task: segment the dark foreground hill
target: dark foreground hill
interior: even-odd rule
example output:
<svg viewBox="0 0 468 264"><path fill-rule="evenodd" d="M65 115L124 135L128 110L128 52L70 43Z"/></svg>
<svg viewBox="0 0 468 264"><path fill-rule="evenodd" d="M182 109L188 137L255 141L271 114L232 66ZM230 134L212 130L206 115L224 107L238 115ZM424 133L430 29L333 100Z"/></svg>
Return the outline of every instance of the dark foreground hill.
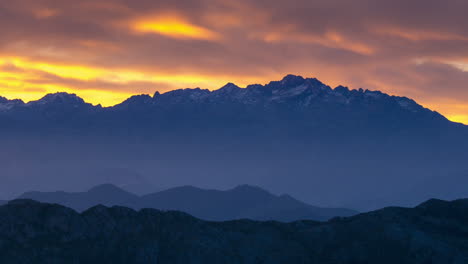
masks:
<svg viewBox="0 0 468 264"><path fill-rule="evenodd" d="M449 202L438 200L430 200L414 208L388 208L347 218L340 218L325 222L300 221L287 224L276 222L259 222L244 220L225 222L206 222L179 212L164 212L152 209L134 210L122 207L112 207L96 206L80 214L60 205L45 204L27 200L16 200L0 207L0 263L159 263L182 264L199 263L332 263L337 264L370 263L388 264L468 263L468 199Z"/></svg>
<svg viewBox="0 0 468 264"><path fill-rule="evenodd" d="M20 198L59 204L72 208L78 211L82 211L99 204L110 206L116 205L125 206L135 209L148 208L183 211L201 219L217 221L231 220L244 218L256 220L264 220L291 221L308 219L322 221L338 216L350 216L356 214L356 211L343 208L326 208L313 206L299 201L288 195L276 196L258 187L246 185L242 185L226 191L202 189L190 186L178 187L142 196L138 196L110 184L104 184L92 188L88 191L72 193L64 192L26 192Z"/></svg>

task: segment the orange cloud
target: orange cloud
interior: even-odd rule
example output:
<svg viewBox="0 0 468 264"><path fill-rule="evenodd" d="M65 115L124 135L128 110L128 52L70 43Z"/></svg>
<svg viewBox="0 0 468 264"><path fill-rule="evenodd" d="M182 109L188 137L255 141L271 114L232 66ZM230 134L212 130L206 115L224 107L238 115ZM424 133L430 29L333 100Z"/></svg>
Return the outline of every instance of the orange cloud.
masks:
<svg viewBox="0 0 468 264"><path fill-rule="evenodd" d="M440 41L445 40L457 40L468 41L468 37L462 35L446 32L441 32L425 30L406 28L401 28L389 26L380 26L378 27L373 27L372 30L374 32L381 35L386 35L393 36L401 38L412 41L417 41L438 40Z"/></svg>
<svg viewBox="0 0 468 264"><path fill-rule="evenodd" d="M112 0L72 1L16 0L0 6L0 24L4 25L0 42L0 64L5 69L0 71L0 95L6 95L10 98L36 99L47 92L64 91L74 92L91 102L111 105L134 93L152 93L157 90L192 87L215 89L230 81L242 86L252 83L263 83L280 78L288 73L320 78L324 83L348 85L352 88L366 88L409 97L457 121L467 120L468 108L449 106L453 104L467 105L468 95L467 48L468 38L467 1L431 1L427 5L416 1L395 0L391 1L378 0L374 5L367 0L296 1L286 5L284 1L270 0L266 6L263 1L245 0L120 1ZM452 103L444 103L448 99L454 99Z"/></svg>
<svg viewBox="0 0 468 264"><path fill-rule="evenodd" d="M52 17L57 15L61 12L57 9L47 8L39 8L41 9L33 10L33 12L34 16L39 19L44 19Z"/></svg>
<svg viewBox="0 0 468 264"><path fill-rule="evenodd" d="M335 31L328 31L324 34L320 35L316 34L310 34L295 32L289 28L285 28L287 29L282 32L270 32L262 36L266 42L272 43L283 42L290 42L310 44L316 44L321 45L325 47L350 51L356 53L363 55L371 55L375 53L375 49L369 45L348 39L343 35Z"/></svg>
<svg viewBox="0 0 468 264"><path fill-rule="evenodd" d="M468 62L462 62L458 61L452 62L454 61L451 61L447 62L447 63L465 72L468 72Z"/></svg>
<svg viewBox="0 0 468 264"><path fill-rule="evenodd" d="M136 31L142 33L152 33L159 34L173 38L190 39L213 40L218 39L219 35L213 31L208 29L191 23L180 17L172 15L167 15L151 18L147 18L138 20L132 24L132 28Z"/></svg>

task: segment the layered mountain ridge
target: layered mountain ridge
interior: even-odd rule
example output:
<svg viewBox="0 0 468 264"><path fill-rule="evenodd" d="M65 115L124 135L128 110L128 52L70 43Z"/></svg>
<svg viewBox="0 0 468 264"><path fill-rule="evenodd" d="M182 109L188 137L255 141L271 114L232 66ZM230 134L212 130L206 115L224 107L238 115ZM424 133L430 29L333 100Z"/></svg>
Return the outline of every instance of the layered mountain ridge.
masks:
<svg viewBox="0 0 468 264"><path fill-rule="evenodd" d="M298 108L311 106L319 102L346 105L364 103L370 103L374 101L384 102L398 106L405 110L413 112L425 112L432 113L436 116L443 119L438 113L428 110L409 98L389 95L381 92L361 89L353 90L343 86L339 86L333 89L314 78L305 78L293 75L287 75L280 81L273 81L265 85L254 84L242 89L233 83L229 83L217 90L212 91L198 88L190 89L180 89L162 93L156 92L152 97L148 95L134 95L123 102L114 106L103 108L99 105L92 107L98 109L119 109L131 107L135 108L157 104L207 103L221 104L226 103L238 103L246 105L259 104L266 107L276 104L286 103L291 100L295 100ZM62 92L48 94L39 100L26 103L18 99L12 100L0 98L0 111L13 111L23 107L33 107L52 105L62 105L63 107L88 108L92 106L76 95Z"/></svg>
<svg viewBox="0 0 468 264"><path fill-rule="evenodd" d="M354 263L409 264L444 263L459 264L468 262L468 200L458 200L450 202L432 199L414 208L391 207L346 218L336 218L326 222L300 221L290 223L264 222L241 220L222 222L206 222L180 212L149 209L135 210L118 206L110 208L100 205L79 213L63 206L36 202L29 200L16 200L0 207L0 263L7 263L117 263L246 263L323 263L346 264Z"/></svg>
<svg viewBox="0 0 468 264"><path fill-rule="evenodd" d="M0 199L9 199L29 190L81 190L106 182L114 183L110 171L117 167L132 173L119 177L118 182L129 183L137 181L134 175L141 175L148 184L166 189L177 186L190 185L211 189L225 189L245 183L262 187L276 193L288 193L307 203L328 207L354 208L363 211L392 204L410 206L432 197L447 199L454 199L468 196L467 191L462 186L468 184L468 127L448 120L438 113L425 108L409 98L392 96L380 92L360 89L352 90L342 86L332 88L316 79L289 75L280 80L263 85L256 84L241 88L230 82L219 90L182 89L151 95L136 95L113 107L93 106L75 95L61 93L49 95L37 101L29 103L0 99L0 144L4 151L0 153L0 166L4 172L0 175Z"/></svg>
<svg viewBox="0 0 468 264"><path fill-rule="evenodd" d="M128 192L111 184L103 184L92 188L85 192L72 193L68 192L39 192L35 191L22 194L18 199L31 199L42 202L60 204L79 211L83 211L99 204L107 206L126 206L134 209L151 208L163 210L176 210L184 212L204 220L223 221L246 218L256 220L272 220L289 222L299 220L327 220L334 217L355 215L357 211L341 208L323 208L310 205L297 200L288 195L276 196L256 186L242 185L225 191L215 190L209 190L188 186L177 187L140 196Z"/></svg>

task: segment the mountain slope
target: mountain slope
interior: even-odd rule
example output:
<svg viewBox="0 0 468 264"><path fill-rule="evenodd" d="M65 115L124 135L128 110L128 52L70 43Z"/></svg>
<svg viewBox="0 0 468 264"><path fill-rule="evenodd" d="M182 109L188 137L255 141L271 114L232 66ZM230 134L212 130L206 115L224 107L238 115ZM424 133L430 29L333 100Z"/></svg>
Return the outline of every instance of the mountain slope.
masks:
<svg viewBox="0 0 468 264"><path fill-rule="evenodd" d="M301 202L287 195L280 196L276 196L260 188L246 185L242 185L233 189L225 191L207 190L200 189L188 186L184 187L175 188L164 191L142 196L139 208L153 208L167 210L179 210L203 219L219 221L245 218L259 220L265 220L290 221L306 219L315 220L326 220L338 216L349 216L357 213L352 210L341 208L322 208L309 205Z"/></svg>
<svg viewBox="0 0 468 264"><path fill-rule="evenodd" d="M302 201L334 207L350 207L366 210L392 204L399 205L414 205L431 197L453 199L468 196L467 191L459 187L468 184L468 126L451 122L438 113L425 108L411 99L363 89L352 90L342 86L332 88L316 79L289 75L280 80L263 85L255 84L242 88L230 83L217 90L181 89L160 94L133 96L121 104L111 107L92 106L74 95L62 93L48 95L38 101L26 103L4 99L0 100L0 144L3 150L0 154L0 199L6 199L28 190L38 189L45 190L83 189L107 181L97 180L90 171L108 171L113 168L125 168L147 178L150 184L163 187L189 185L223 189L245 183L264 187L276 193L290 193ZM446 191L454 188L461 189L456 192Z"/></svg>
<svg viewBox="0 0 468 264"><path fill-rule="evenodd" d="M105 184L93 188L86 192L77 193L55 192L27 192L18 198L23 199L31 199L42 202L60 204L81 211L100 204L108 206L118 205L131 207L135 209L150 208L165 210L175 210L182 211L202 219L220 221L244 218L258 220L265 220L290 221L307 219L312 220L326 220L339 216L349 216L358 213L352 210L341 208L320 208L303 203L287 195L276 196L258 187L243 185L227 191L206 190L188 186L174 188L146 195L139 197L109 184Z"/></svg>
<svg viewBox="0 0 468 264"><path fill-rule="evenodd" d="M307 221L296 222L287 224L275 222L257 222L244 220L224 222L205 222L179 212L162 212L151 209L136 211L122 207L107 208L102 206L94 207L80 214L62 206L38 203L28 200L17 200L0 207L0 262L5 263L93 263L233 263L331 263L338 264L361 263L400 263L405 264L448 263L466 263L468 259L468 200L448 202L433 199L414 208L388 208L347 218L336 219L323 223Z"/></svg>
<svg viewBox="0 0 468 264"><path fill-rule="evenodd" d="M80 211L82 211L99 204L107 206L122 205L130 205L138 200L138 196L125 191L111 184L104 184L92 188L86 192L70 193L61 191L53 192L38 192L36 191L23 193L19 198L22 199L31 199L42 202L60 204L74 209Z"/></svg>

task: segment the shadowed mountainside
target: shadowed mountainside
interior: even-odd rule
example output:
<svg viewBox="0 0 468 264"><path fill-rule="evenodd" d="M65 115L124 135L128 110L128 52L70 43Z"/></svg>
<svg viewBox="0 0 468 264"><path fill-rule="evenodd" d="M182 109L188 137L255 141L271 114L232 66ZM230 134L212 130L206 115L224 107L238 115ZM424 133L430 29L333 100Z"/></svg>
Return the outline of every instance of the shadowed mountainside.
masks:
<svg viewBox="0 0 468 264"><path fill-rule="evenodd" d="M419 264L436 263L459 264L468 263L468 199L449 202L438 200L430 200L414 208L391 207L347 218L338 218L325 222L302 221L290 223L262 222L243 220L224 222L206 222L179 212L163 212L151 209L136 211L123 207L112 207L96 206L80 214L70 209L58 205L44 204L28 200L16 200L0 207L0 263L6 263L160 263L245 263L323 263L346 264L354 263L407 264Z"/></svg>
<svg viewBox="0 0 468 264"><path fill-rule="evenodd" d="M142 196L138 196L125 191L110 184L96 186L86 192L75 193L59 192L28 192L20 196L21 199L31 199L42 202L60 204L81 211L100 204L107 206L117 205L130 207L134 209L149 208L164 210L176 210L185 212L201 219L218 221L239 219L244 218L258 220L274 220L288 222L298 220L326 220L338 216L349 216L358 213L352 210L341 208L323 208L309 205L295 199L288 195L276 196L258 187L243 185L226 191L212 190L206 190L190 186L178 187Z"/></svg>

